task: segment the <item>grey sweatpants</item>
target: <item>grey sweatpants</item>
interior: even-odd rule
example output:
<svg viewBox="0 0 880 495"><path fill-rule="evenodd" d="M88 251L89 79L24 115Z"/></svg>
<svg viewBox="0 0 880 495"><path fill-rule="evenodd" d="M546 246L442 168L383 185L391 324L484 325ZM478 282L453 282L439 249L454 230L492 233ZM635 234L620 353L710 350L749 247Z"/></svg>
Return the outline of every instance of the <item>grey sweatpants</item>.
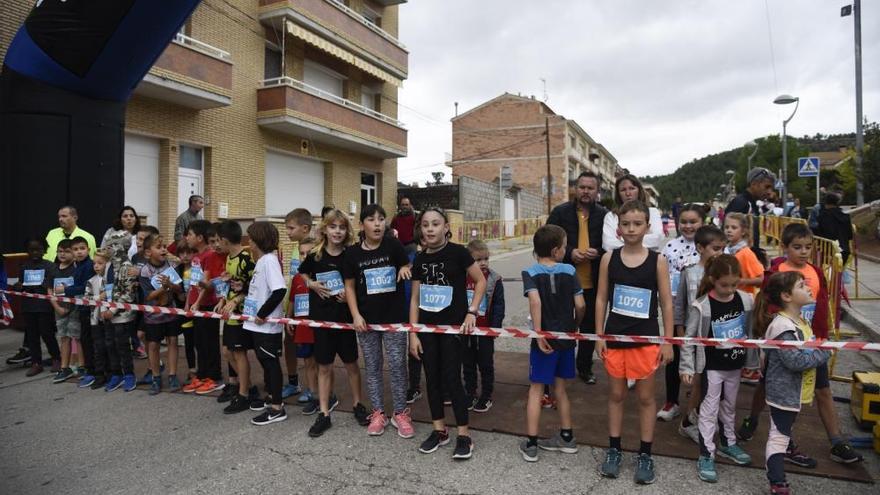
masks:
<svg viewBox="0 0 880 495"><path fill-rule="evenodd" d="M406 395L408 384L407 355L408 345L407 332L369 331L357 334L363 353L365 366L368 397L373 409L385 411L383 393L384 388L383 381L384 363L383 346L388 359L393 408L393 413L400 413L406 409Z"/></svg>

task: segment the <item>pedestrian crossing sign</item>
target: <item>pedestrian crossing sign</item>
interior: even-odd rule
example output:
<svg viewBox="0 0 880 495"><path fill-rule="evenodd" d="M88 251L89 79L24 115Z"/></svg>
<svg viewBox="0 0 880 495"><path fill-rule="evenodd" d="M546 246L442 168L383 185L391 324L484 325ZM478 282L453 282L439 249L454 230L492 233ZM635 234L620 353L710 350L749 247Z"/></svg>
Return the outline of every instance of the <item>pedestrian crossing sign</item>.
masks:
<svg viewBox="0 0 880 495"><path fill-rule="evenodd" d="M819 173L820 161L818 157L802 157L798 159L798 177L816 177Z"/></svg>

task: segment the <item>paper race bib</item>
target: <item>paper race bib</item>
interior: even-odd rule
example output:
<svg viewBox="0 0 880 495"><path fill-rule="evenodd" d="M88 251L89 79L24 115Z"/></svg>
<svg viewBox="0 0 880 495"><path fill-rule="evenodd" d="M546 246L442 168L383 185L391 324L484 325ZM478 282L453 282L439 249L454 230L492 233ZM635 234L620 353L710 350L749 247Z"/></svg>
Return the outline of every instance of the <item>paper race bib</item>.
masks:
<svg viewBox="0 0 880 495"><path fill-rule="evenodd" d="M364 276L366 287L366 291L368 295L387 293L396 291L396 269L390 265L389 266L374 268L364 270Z"/></svg>
<svg viewBox="0 0 880 495"><path fill-rule="evenodd" d="M712 331L715 338L734 339L746 339L745 318L741 313L738 317L724 322L712 322Z"/></svg>
<svg viewBox="0 0 880 495"><path fill-rule="evenodd" d="M813 323L812 322L815 315L816 305L817 304L814 303L803 306L801 310L801 317L809 323Z"/></svg>
<svg viewBox="0 0 880 495"><path fill-rule="evenodd" d="M214 289L216 296L219 297L225 298L229 290L229 283L223 280L219 277L210 280Z"/></svg>
<svg viewBox="0 0 880 495"><path fill-rule="evenodd" d="M242 315L251 316L256 317L258 310L257 300L249 297L244 300Z"/></svg>
<svg viewBox="0 0 880 495"><path fill-rule="evenodd" d="M481 300L477 311L479 316L485 316L487 309L487 296L485 293ZM468 288L467 292L467 296L468 306L471 307L474 295L474 290Z"/></svg>
<svg viewBox="0 0 880 495"><path fill-rule="evenodd" d="M66 288L73 285L74 281L73 277L64 277L62 278L58 278L54 279L53 284L53 289L58 287L60 285Z"/></svg>
<svg viewBox="0 0 880 495"><path fill-rule="evenodd" d="M294 258L290 260L289 269L289 275L291 276L295 276L298 272L301 262L298 258Z"/></svg>
<svg viewBox="0 0 880 495"><path fill-rule="evenodd" d="M439 312L450 306L453 294L453 290L452 286L421 285L419 289L419 309L430 312Z"/></svg>
<svg viewBox="0 0 880 495"><path fill-rule="evenodd" d="M39 269L37 270L24 270L23 279L22 286L38 286L42 285L45 277L45 269Z"/></svg>
<svg viewBox="0 0 880 495"><path fill-rule="evenodd" d="M619 284L615 284L612 303L612 312L625 316L642 319L649 319L650 313L651 291L647 289L635 287Z"/></svg>
<svg viewBox="0 0 880 495"><path fill-rule="evenodd" d="M301 317L307 317L309 314L309 294L296 294L294 298L294 316Z"/></svg>
<svg viewBox="0 0 880 495"><path fill-rule="evenodd" d="M203 280L204 276L204 272L200 266L194 265L191 267L189 281L191 286L193 285L197 285Z"/></svg>
<svg viewBox="0 0 880 495"><path fill-rule="evenodd" d="M105 297L108 301L112 300L112 296L113 288L114 284L110 283L109 284L105 284L104 288L105 292Z"/></svg>
<svg viewBox="0 0 880 495"><path fill-rule="evenodd" d="M672 297L676 297L678 292L678 288L680 283L681 274L682 273L678 271L670 274L671 291Z"/></svg>
<svg viewBox="0 0 880 495"><path fill-rule="evenodd" d="M169 267L159 274L155 275L151 278L151 284L155 290L161 288L161 283L159 277L164 276L168 277L169 281L172 285L176 285L181 284L182 280L177 271L170 267Z"/></svg>
<svg viewBox="0 0 880 495"><path fill-rule="evenodd" d="M323 283L324 286L329 290L331 295L336 295L344 291L344 285L342 277L339 271L333 271L325 272L316 274L316 280Z"/></svg>

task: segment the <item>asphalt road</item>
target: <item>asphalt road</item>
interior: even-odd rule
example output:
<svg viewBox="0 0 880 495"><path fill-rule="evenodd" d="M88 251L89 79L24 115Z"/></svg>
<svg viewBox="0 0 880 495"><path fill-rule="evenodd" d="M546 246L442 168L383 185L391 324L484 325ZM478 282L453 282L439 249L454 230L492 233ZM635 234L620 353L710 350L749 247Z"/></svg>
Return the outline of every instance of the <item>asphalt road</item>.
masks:
<svg viewBox="0 0 880 495"><path fill-rule="evenodd" d="M632 466L628 455L621 479L607 480L599 477L596 470L603 454L600 448L582 447L577 455L543 453L539 463L524 463L517 449L519 437L474 431L475 457L467 462L452 462L450 445L431 455L417 453L417 445L429 432L429 425L416 424L416 439L400 439L391 427L382 437L368 437L347 412L333 415L334 427L318 440L305 434L314 417L299 416L297 408L290 408L288 421L264 427L249 425L250 412L226 417L212 398L164 393L152 398L146 390L106 392L77 389L72 383L52 385L48 372L30 379L24 377L24 368L0 368L0 494L39 493L225 493L353 493L585 493L630 494L634 491L654 494L767 493L763 470L720 466L720 483L710 485L697 480L694 461L656 456L657 484L639 488L632 483ZM806 476L789 477L797 493L846 494L877 493L877 486ZM527 311L519 282L506 282L509 325L523 325ZM531 259L527 252L492 261L502 275L515 276ZM841 370L876 368L878 363L856 353L846 353L841 360ZM13 354L21 340L20 332L0 330L0 356ZM878 479L878 455L864 451L870 470ZM844 406L838 410L848 430L854 428ZM848 396L847 385L835 384L835 394ZM511 350L527 348L521 343L505 343Z"/></svg>

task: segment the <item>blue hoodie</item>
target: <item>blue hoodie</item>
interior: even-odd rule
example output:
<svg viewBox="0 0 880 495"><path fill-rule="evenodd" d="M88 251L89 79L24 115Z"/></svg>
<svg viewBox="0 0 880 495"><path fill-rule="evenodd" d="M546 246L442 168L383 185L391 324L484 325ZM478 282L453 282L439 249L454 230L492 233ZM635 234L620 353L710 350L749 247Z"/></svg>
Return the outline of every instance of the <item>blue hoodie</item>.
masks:
<svg viewBox="0 0 880 495"><path fill-rule="evenodd" d="M89 279L95 275L94 266L92 259L88 257L81 262L76 263L76 267L74 273L74 284L65 288L65 296L71 297L82 296L85 294L87 284ZM88 306L81 306L79 310L88 314L92 309Z"/></svg>

